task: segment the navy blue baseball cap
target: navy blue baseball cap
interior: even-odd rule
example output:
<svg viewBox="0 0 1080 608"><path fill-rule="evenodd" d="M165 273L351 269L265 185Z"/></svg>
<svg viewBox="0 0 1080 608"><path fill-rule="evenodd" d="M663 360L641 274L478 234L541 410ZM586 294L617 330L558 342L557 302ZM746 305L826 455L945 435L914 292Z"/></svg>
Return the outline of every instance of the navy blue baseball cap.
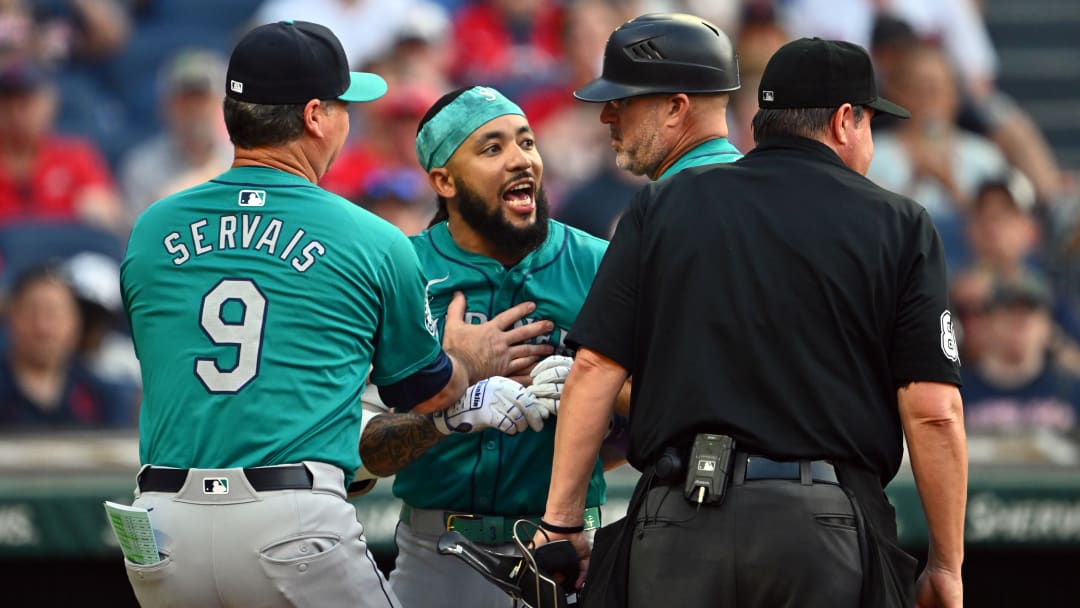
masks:
<svg viewBox="0 0 1080 608"><path fill-rule="evenodd" d="M387 83L377 74L350 71L345 53L340 42L330 29L320 24L302 21L281 21L260 26L251 30L238 42L230 57L226 78L226 95L232 99L257 104L301 104L313 99L338 99L351 102L368 102L382 97L387 91Z"/></svg>

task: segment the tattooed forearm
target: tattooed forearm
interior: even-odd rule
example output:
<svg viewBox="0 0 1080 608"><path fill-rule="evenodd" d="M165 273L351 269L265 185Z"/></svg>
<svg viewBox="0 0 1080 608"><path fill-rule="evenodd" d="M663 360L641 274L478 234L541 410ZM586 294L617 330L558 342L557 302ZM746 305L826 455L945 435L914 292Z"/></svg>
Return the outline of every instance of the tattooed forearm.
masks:
<svg viewBox="0 0 1080 608"><path fill-rule="evenodd" d="M380 477L392 475L414 461L431 447L438 443L445 436L437 430L429 416L412 413L389 413L378 415L368 423L361 438L359 449L364 467L373 474Z"/></svg>

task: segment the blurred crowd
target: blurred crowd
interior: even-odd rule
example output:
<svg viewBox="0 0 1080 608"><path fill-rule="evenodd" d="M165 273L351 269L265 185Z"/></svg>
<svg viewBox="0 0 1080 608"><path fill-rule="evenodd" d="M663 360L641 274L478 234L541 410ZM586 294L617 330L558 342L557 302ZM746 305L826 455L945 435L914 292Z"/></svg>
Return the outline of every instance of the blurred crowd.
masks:
<svg viewBox="0 0 1080 608"><path fill-rule="evenodd" d="M426 228L436 203L415 155L416 124L430 105L445 91L468 83L495 86L522 106L536 131L545 159L546 186L554 217L607 239L641 180L617 169L598 106L575 101L569 92L598 74L606 38L617 25L647 11L682 11L708 18L737 41L743 88L732 96L729 114L731 141L745 153L754 145L749 125L756 108L757 81L771 53L791 38L814 35L855 41L871 50L885 96L912 110L910 121L875 122L875 157L868 177L925 205L944 239L952 284L952 318L941 318L959 334L968 433L996 440L986 458L1080 462L1080 243L1076 175L1060 167L1028 112L994 85L998 59L976 0L0 0L0 283L4 297L0 368L0 430L81 426L133 426L137 420L140 379L118 292L118 264L131 223L154 200L212 177L227 168L233 157L221 114L226 58L238 35L254 25L287 18L325 23L340 37L354 69L379 73L389 82L389 94L373 104L354 104L351 139L321 185L388 219L408 235Z"/></svg>

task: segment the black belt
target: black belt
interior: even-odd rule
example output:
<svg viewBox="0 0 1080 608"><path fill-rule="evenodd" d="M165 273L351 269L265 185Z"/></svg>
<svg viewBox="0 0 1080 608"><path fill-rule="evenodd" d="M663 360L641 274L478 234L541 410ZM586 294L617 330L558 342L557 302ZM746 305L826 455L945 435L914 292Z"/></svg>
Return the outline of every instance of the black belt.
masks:
<svg viewBox="0 0 1080 608"><path fill-rule="evenodd" d="M737 452L733 473L735 483L739 483L740 479L748 481L770 479L799 480L805 483L817 482L839 484L834 465L826 461L818 460L776 461L762 456ZM739 466L744 463L744 467Z"/></svg>
<svg viewBox="0 0 1080 608"><path fill-rule="evenodd" d="M301 464L279 466L244 468L243 472L252 488L258 492L298 489L312 489L314 479L307 467ZM138 477L137 483L141 492L163 492L172 493L179 492L187 480L189 469L159 468L151 466L142 471Z"/></svg>

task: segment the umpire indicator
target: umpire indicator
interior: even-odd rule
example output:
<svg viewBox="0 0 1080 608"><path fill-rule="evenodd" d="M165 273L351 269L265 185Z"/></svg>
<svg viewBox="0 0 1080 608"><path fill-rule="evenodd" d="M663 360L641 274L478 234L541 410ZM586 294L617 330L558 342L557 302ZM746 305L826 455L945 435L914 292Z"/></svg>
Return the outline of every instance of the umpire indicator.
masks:
<svg viewBox="0 0 1080 608"><path fill-rule="evenodd" d="M698 504L717 504L723 501L730 476L734 441L729 435L699 434L695 438L691 451L690 464L685 484L684 495L687 499Z"/></svg>

